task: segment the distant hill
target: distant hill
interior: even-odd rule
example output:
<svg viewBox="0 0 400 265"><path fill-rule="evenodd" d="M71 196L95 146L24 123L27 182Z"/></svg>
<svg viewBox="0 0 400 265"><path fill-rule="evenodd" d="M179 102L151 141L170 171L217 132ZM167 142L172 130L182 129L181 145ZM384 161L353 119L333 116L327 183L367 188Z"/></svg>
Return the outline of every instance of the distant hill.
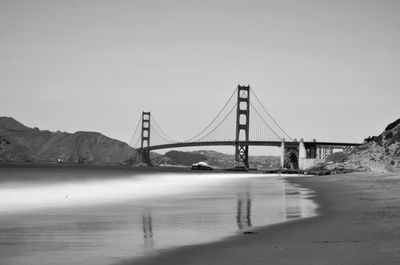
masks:
<svg viewBox="0 0 400 265"><path fill-rule="evenodd" d="M206 156L207 158L206 162L211 165L218 167L232 167L236 165L235 158L233 154L224 154L219 152L207 150L200 151L195 151L192 153L197 153ZM280 168L280 156L249 156L249 164L250 168L266 169L275 168Z"/></svg>
<svg viewBox="0 0 400 265"><path fill-rule="evenodd" d="M123 142L108 137L96 132L80 132L72 133L47 131L36 128L30 128L10 117L0 117L0 136L3 140L0 150L0 161L30 162L58 162L69 163L92 164L119 164L123 163L130 164L135 163L137 158L137 154L136 150Z"/></svg>
<svg viewBox="0 0 400 265"><path fill-rule="evenodd" d="M343 170L381 172L400 172L400 118L387 126L383 132L378 136L369 137L365 139L365 144L357 147L349 153L342 154L335 159L331 159L330 163L325 165L327 168L333 170Z"/></svg>
<svg viewBox="0 0 400 265"><path fill-rule="evenodd" d="M3 129L15 131L27 131L32 130L31 128L27 127L21 123L15 120L14 118L10 117L0 117L0 129Z"/></svg>
<svg viewBox="0 0 400 265"><path fill-rule="evenodd" d="M206 150L187 152L177 151L173 150L163 155L152 153L151 156L152 163L156 165L160 164L179 165L189 166L195 163L202 161L206 162L213 167L224 168L232 167L236 165L234 155L221 153L216 151ZM280 167L280 156L250 156L249 161L250 167L255 168L263 169L278 168Z"/></svg>
<svg viewBox="0 0 400 265"><path fill-rule="evenodd" d="M201 154L194 152L188 152L174 151L170 151L165 154L165 156L169 158L171 164L180 165L190 166L194 163L196 163L200 161L206 161L207 157Z"/></svg>

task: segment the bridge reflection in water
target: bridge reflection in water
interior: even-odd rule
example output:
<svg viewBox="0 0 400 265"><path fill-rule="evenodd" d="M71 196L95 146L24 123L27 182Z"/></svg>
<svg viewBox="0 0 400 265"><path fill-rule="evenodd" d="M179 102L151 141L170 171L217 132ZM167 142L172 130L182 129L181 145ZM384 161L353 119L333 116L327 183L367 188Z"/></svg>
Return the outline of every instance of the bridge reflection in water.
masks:
<svg viewBox="0 0 400 265"><path fill-rule="evenodd" d="M282 193L279 201L273 201L270 203L279 204L281 220L290 220L300 218L306 216L310 211L308 204L303 204L304 200L305 192L300 188L287 183L282 183L280 188ZM245 230L251 228L253 225L252 218L260 219L256 216L252 216L252 214L260 215L260 213L252 213L252 194L251 189L248 184L244 190L236 193L236 212L235 219L238 230ZM155 245L155 237L153 229L153 221L151 209L146 209L142 211L142 225L144 245L144 249L152 249ZM275 208L264 207L265 212L263 215L267 216L271 214L271 217L277 213ZM269 202L261 201L256 201L256 208L260 209L260 204L267 206ZM255 225L263 225L259 223ZM262 198L256 198L260 200Z"/></svg>
<svg viewBox="0 0 400 265"><path fill-rule="evenodd" d="M237 210L236 219L237 225L239 230L244 230L242 229L248 228L252 226L251 219L251 201L250 192L246 191L248 192L237 193Z"/></svg>
<svg viewBox="0 0 400 265"><path fill-rule="evenodd" d="M280 220L290 220L308 216L311 209L309 203L304 204L305 191L298 187L282 181L281 188L282 195L278 201L271 201L271 203L278 204L276 206L281 209L277 213L275 207L270 208L265 206L265 211L273 211L259 214L261 213L252 213L252 192L250 186L246 184L246 188L242 191L236 193L236 214L235 218L238 231L239 230L245 230L253 226L252 218L254 218L253 214L257 214L256 219L259 219L259 215L269 215L273 216L279 212ZM146 209L142 211L142 224L144 248L149 250L155 247L155 237L153 229L153 221L152 214L150 209ZM262 204L265 205L269 202L262 201L258 201L258 204ZM255 208L260 208L260 205L259 205ZM255 225L263 225L259 223Z"/></svg>
<svg viewBox="0 0 400 265"><path fill-rule="evenodd" d="M263 226L314 215L315 204L303 198L307 197L308 191L278 178L255 174L247 174L243 178L236 174L228 175L221 174L212 177L228 178L215 185L209 186L205 188L164 197L148 199L134 204L130 212L137 223L130 223L131 235L135 237L136 242L130 242L130 245L135 244L135 248L145 254L149 254L167 247L176 247L188 244L198 244L215 241L237 233L251 233L252 229ZM194 177L205 178L204 174L190 175ZM179 181L183 181L188 175L184 175Z"/></svg>
<svg viewBox="0 0 400 265"><path fill-rule="evenodd" d="M142 223L144 242L144 247L147 248L152 248L154 245L153 232L153 228L151 212L150 210L144 210L142 214Z"/></svg>
<svg viewBox="0 0 400 265"><path fill-rule="evenodd" d="M302 198L304 195L301 188L285 183L283 188L284 196L281 198L283 199L282 208L283 218L286 220L297 219L305 216L309 209L306 209L306 205L302 205ZM252 203L251 192L249 191L249 187L247 187L247 191L237 193L237 204L236 221L238 229L241 230L252 227Z"/></svg>
<svg viewBox="0 0 400 265"><path fill-rule="evenodd" d="M301 199L302 195L300 189L287 184L285 184L285 206L286 218L287 220L299 218L303 216L302 210Z"/></svg>

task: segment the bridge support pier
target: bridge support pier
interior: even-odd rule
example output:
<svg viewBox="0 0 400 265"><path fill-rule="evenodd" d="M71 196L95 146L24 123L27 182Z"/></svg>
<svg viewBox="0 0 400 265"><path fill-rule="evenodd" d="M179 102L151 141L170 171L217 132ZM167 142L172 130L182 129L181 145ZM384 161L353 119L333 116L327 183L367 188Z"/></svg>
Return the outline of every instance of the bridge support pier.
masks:
<svg viewBox="0 0 400 265"><path fill-rule="evenodd" d="M239 85L237 89L237 105L236 128L235 156L236 163L244 165L247 168L249 168L249 164L248 157L249 147L248 143L249 139L249 126L250 104L250 86L241 86Z"/></svg>
<svg viewBox="0 0 400 265"><path fill-rule="evenodd" d="M284 144L283 149L284 154L283 161L283 168L292 169L299 169L299 146L297 142L288 142Z"/></svg>
<svg viewBox="0 0 400 265"><path fill-rule="evenodd" d="M311 142L305 143L303 139L298 142L288 142L286 143L282 142L281 147L282 145L281 164L282 168L297 169L304 170L317 165L325 161L326 156L332 153L333 148L329 147L320 147L317 142Z"/></svg>
<svg viewBox="0 0 400 265"><path fill-rule="evenodd" d="M144 151L143 148L145 147L149 147L150 145L150 117L151 113L149 112L144 112L143 110L142 115L142 119L141 138L141 150L140 154L142 163L144 163L150 166L151 166L150 151Z"/></svg>
<svg viewBox="0 0 400 265"><path fill-rule="evenodd" d="M302 138L299 143L299 150L298 163L299 169L304 169L305 167L305 160L307 157L307 151Z"/></svg>
<svg viewBox="0 0 400 265"><path fill-rule="evenodd" d="M303 169L301 170L307 169L311 167L316 166L320 163L321 163L325 162L326 158L333 153L333 149L335 149L331 146L319 146L317 142L316 141L305 144L302 139L299 143L299 169Z"/></svg>

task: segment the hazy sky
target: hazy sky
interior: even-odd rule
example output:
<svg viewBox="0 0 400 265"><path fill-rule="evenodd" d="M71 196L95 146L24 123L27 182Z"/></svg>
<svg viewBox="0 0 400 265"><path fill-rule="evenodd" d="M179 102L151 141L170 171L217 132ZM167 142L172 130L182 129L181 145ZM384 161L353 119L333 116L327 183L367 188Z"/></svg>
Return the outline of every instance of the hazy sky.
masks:
<svg viewBox="0 0 400 265"><path fill-rule="evenodd" d="M379 134L386 124L400 117L400 1L369 0L353 1L281 1L218 1L214 0L190 1L99 1L38 1L0 0L0 115L13 117L31 127L74 132L78 130L99 131L109 136L128 142L142 110L150 110L167 133L178 139L187 138L202 129L215 115L239 83L250 85L284 129L294 138L299 138L335 141L361 141L366 136Z"/></svg>

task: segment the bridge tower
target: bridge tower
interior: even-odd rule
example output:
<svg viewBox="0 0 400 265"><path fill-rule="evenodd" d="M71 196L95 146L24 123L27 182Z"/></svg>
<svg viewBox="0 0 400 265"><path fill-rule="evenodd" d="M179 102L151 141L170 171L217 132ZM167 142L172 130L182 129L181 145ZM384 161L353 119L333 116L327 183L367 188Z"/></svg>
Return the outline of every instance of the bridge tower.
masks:
<svg viewBox="0 0 400 265"><path fill-rule="evenodd" d="M242 86L238 85L237 92L237 106L236 129L235 154L235 159L238 164L242 164L247 168L249 168L248 155L249 147L248 143L249 139L249 132L250 100L250 86Z"/></svg>
<svg viewBox="0 0 400 265"><path fill-rule="evenodd" d="M145 151L142 149L150 146L150 119L151 113L149 112L144 112L143 110L142 115L142 119L141 138L141 156L142 162L148 164L146 165L151 165L150 155L150 151Z"/></svg>

